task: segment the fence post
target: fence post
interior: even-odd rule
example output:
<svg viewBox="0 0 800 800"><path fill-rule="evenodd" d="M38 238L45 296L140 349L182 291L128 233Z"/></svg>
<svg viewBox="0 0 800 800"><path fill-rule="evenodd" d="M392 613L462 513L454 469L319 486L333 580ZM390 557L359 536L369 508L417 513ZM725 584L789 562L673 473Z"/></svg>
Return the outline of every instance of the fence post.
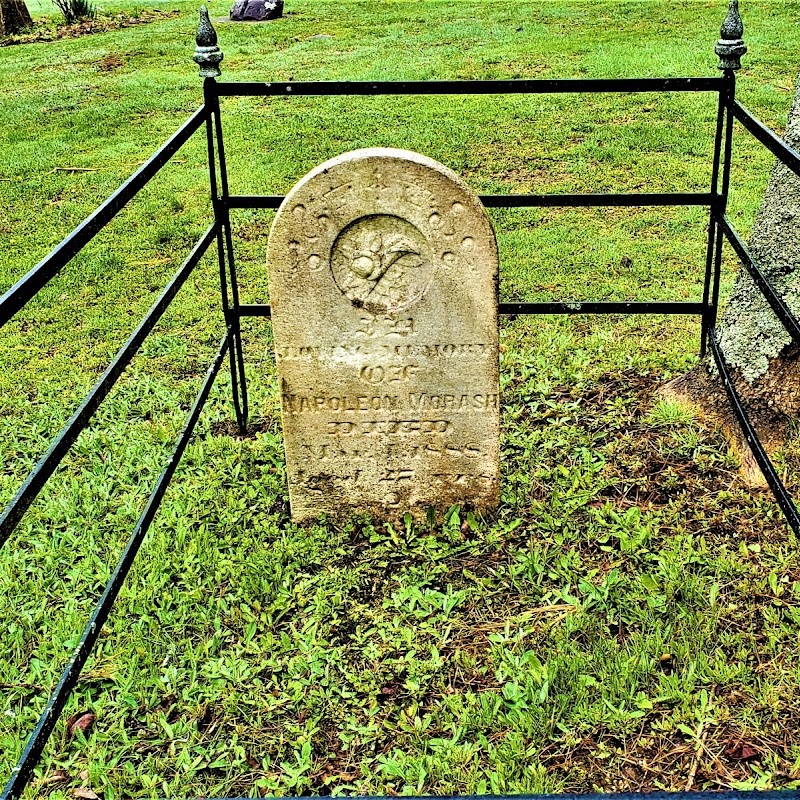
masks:
<svg viewBox="0 0 800 800"><path fill-rule="evenodd" d="M720 58L718 67L723 73L724 87L720 97L720 109L724 108L724 149L722 157L722 176L721 191L717 191L717 181L719 169L718 154L722 130L721 118L718 119L717 140L715 147L714 184L712 191L715 195L712 208L712 226L714 230L709 232L709 267L712 245L714 250L713 265L712 292L708 316L704 317L702 346L704 354L708 336L716 324L718 311L722 249L722 235L719 221L726 211L730 185L732 142L736 80L735 72L741 68L741 56L748 52L743 40L743 25L738 6L738 0L729 0L729 9L721 27L720 38L715 47L715 52Z"/></svg>
<svg viewBox="0 0 800 800"><path fill-rule="evenodd" d="M199 67L199 75L204 78L204 103L207 110L206 124L207 132L210 189L215 221L217 228L217 242L223 312L227 331L233 401L237 424L241 434L246 431L248 415L248 399L241 337L239 293L233 251L229 207L229 192L216 78L222 75L219 66L224 56L217 43L217 34L209 19L207 7L203 5L200 10L200 19L197 30L195 54L193 58ZM217 165L219 169L219 183L217 179Z"/></svg>

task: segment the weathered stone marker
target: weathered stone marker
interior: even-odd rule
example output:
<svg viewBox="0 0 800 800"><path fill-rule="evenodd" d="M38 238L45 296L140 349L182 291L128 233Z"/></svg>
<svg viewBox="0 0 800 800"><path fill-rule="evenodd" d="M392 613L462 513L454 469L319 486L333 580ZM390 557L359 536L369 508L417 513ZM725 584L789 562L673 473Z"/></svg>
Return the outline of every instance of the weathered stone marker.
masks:
<svg viewBox="0 0 800 800"><path fill-rule="evenodd" d="M292 517L299 522L324 513L340 517L356 511L392 519L409 510L419 518L430 505L441 510L458 503L482 509L496 506L499 499L499 396L497 304L498 254L492 226L479 200L456 174L431 159L407 151L377 148L346 153L317 167L295 186L284 201L272 226L268 247L269 283Z"/></svg>
<svg viewBox="0 0 800 800"><path fill-rule="evenodd" d="M284 4L283 0L235 0L234 4L230 12L230 21L265 21L279 18L283 16Z"/></svg>

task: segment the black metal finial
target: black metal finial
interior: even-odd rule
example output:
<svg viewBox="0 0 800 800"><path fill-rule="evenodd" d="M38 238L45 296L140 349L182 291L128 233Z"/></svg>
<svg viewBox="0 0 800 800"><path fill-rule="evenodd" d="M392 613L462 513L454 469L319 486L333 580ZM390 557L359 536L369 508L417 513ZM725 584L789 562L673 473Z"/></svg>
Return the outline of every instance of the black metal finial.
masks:
<svg viewBox="0 0 800 800"><path fill-rule="evenodd" d="M200 10L200 18L197 31L195 52L193 59L199 66L199 73L201 77L215 78L221 75L219 64L223 59L223 54L217 44L217 34L209 19L207 7L203 5Z"/></svg>
<svg viewBox="0 0 800 800"><path fill-rule="evenodd" d="M743 25L738 6L738 0L729 0L729 9L721 27L720 38L715 47L715 53L720 56L719 69L724 71L731 70L739 70L741 66L741 56L748 52L743 40Z"/></svg>

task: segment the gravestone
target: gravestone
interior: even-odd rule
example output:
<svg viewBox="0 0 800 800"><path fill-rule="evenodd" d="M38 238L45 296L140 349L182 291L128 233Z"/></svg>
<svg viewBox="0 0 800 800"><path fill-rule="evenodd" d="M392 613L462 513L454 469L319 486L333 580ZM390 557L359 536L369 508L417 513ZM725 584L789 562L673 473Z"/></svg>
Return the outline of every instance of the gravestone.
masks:
<svg viewBox="0 0 800 800"><path fill-rule="evenodd" d="M487 510L499 501L499 398L497 310L498 254L493 228L479 199L454 172L426 157L402 150L375 148L346 153L322 164L301 180L285 198L274 221L268 243L269 285L292 519L299 522L325 513L335 517L362 512L393 519L408 511L420 518L430 506L442 510L456 503Z"/></svg>
<svg viewBox="0 0 800 800"><path fill-rule="evenodd" d="M279 18L283 16L284 0L235 0L234 4L230 12L230 21L265 21Z"/></svg>

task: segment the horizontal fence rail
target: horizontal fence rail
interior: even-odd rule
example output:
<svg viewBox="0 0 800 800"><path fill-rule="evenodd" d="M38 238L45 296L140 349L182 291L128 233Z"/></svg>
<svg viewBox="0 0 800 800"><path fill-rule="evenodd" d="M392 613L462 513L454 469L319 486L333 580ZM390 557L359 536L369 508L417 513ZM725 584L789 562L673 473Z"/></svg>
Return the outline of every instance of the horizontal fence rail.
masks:
<svg viewBox="0 0 800 800"><path fill-rule="evenodd" d="M101 596L74 652L47 704L4 790L0 800L9 800L19 797L28 781L88 658L136 557L143 540L152 522L189 441L228 348L230 329L219 346L172 452L155 485L144 509Z"/></svg>
<svg viewBox="0 0 800 800"><path fill-rule="evenodd" d="M479 195L480 202L488 208L553 207L609 207L682 206L710 206L716 197L710 193L637 193L619 194L585 193L583 194L539 194ZM221 199L230 209L278 209L285 198L285 195L231 195Z"/></svg>
<svg viewBox="0 0 800 800"><path fill-rule="evenodd" d="M299 82L216 82L216 93L218 97L233 96L316 96L441 95L532 94L575 93L678 92L721 92L726 84L723 77L676 77L669 78L531 79L415 81L321 81Z"/></svg>
<svg viewBox="0 0 800 800"><path fill-rule="evenodd" d="M37 463L11 501L0 516L0 549L24 514L86 426L101 403L109 393L126 367L137 353L145 339L153 329L198 263L218 234L218 225L215 221L207 230L158 298L84 399L81 404L55 438L47 451Z"/></svg>
<svg viewBox="0 0 800 800"><path fill-rule="evenodd" d="M751 134L797 175L800 176L800 154L769 129L738 101L734 101L732 105L732 111L734 118L740 122Z"/></svg>
<svg viewBox="0 0 800 800"><path fill-rule="evenodd" d="M207 109L202 105L149 159L88 217L82 222L40 262L0 297L0 328L41 289L101 230L119 213L122 209L160 170L207 119Z"/></svg>
<svg viewBox="0 0 800 800"><path fill-rule="evenodd" d="M708 309L702 302L636 301L618 301L596 302L564 301L562 302L500 302L498 308L498 313L502 315L545 315L564 314L568 315L583 314L654 314L677 315L701 315ZM267 304L242 304L237 307L228 309L228 314L244 317L271 317L271 307Z"/></svg>
<svg viewBox="0 0 800 800"><path fill-rule="evenodd" d="M678 315L700 315L706 310L704 304L699 302L641 301L613 301L597 302L564 301L560 302L499 302L499 313L507 315L543 315L565 314L569 315L584 314L655 314Z"/></svg>

